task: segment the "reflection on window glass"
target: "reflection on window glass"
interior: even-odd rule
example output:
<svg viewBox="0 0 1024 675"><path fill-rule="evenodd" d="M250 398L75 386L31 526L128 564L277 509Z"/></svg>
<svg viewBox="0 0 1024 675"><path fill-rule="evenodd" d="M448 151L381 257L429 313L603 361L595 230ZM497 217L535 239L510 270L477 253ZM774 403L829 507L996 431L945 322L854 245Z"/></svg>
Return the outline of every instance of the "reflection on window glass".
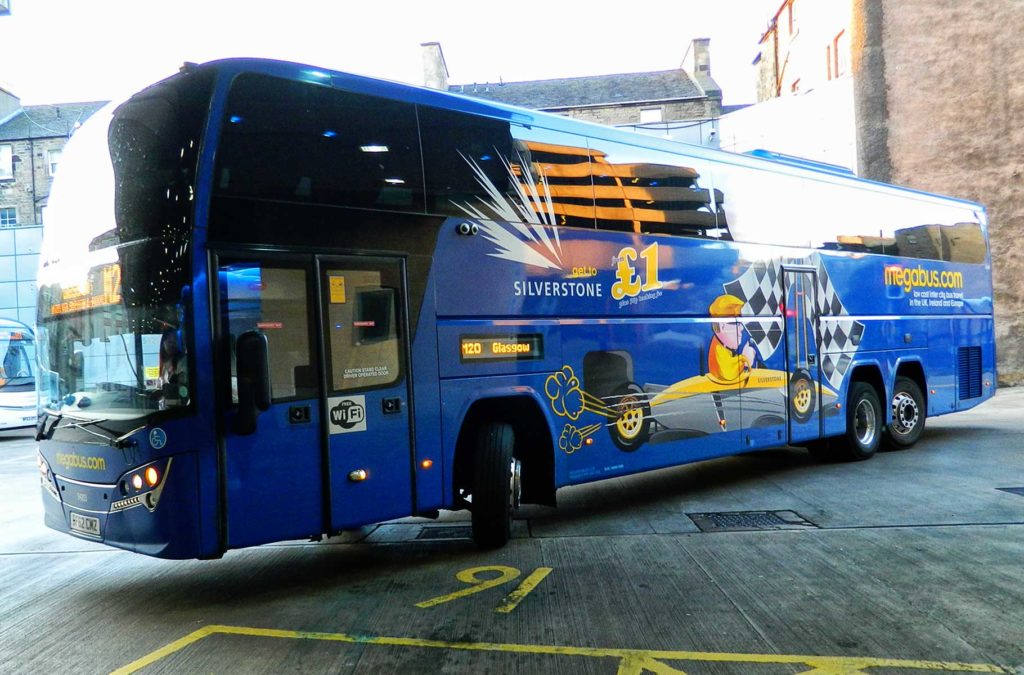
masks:
<svg viewBox="0 0 1024 675"><path fill-rule="evenodd" d="M931 199L892 191L805 178L746 167L724 166L716 173L716 180L725 195L725 207L733 234L738 241L888 255L955 262L984 263L986 246L978 218L969 208L954 204L941 204Z"/></svg>
<svg viewBox="0 0 1024 675"><path fill-rule="evenodd" d="M396 287L390 286L380 270L333 269L326 272L326 315L333 391L342 391L380 387L396 382L401 377L401 347L397 308L398 304L398 292Z"/></svg>
<svg viewBox="0 0 1024 675"><path fill-rule="evenodd" d="M513 170L532 210L548 223L552 222L561 226L595 228L594 196L591 160L586 138L540 129L529 129L513 126L516 154Z"/></svg>
<svg viewBox="0 0 1024 675"><path fill-rule="evenodd" d="M80 279L40 285L38 334L41 368L38 380L41 400L51 410L87 416L108 416L123 419L140 417L154 411L186 407L191 401L185 297L188 292L180 271L167 275L160 255L164 250L159 240L148 240L98 252L115 256L119 261L89 267ZM69 264L63 269L79 272Z"/></svg>
<svg viewBox="0 0 1024 675"><path fill-rule="evenodd" d="M720 191L713 189L710 167L699 160L669 153L616 143L594 140L591 149L597 221L599 228L639 232L676 234L726 239L730 238L729 226L721 209L723 197Z"/></svg>
<svg viewBox="0 0 1024 675"><path fill-rule="evenodd" d="M247 262L229 264L221 268L222 311L232 351L231 366L233 402L237 403L237 393L234 345L240 335L249 331L257 331L266 335L268 341L272 398L276 400L316 397L317 393L317 378L311 354L310 344L306 270L301 269L262 267L259 263Z"/></svg>
<svg viewBox="0 0 1024 675"><path fill-rule="evenodd" d="M358 207L423 212L422 171L414 105L332 89L327 87L257 75L244 75L236 80L229 96L227 117L218 156L217 187L221 194Z"/></svg>

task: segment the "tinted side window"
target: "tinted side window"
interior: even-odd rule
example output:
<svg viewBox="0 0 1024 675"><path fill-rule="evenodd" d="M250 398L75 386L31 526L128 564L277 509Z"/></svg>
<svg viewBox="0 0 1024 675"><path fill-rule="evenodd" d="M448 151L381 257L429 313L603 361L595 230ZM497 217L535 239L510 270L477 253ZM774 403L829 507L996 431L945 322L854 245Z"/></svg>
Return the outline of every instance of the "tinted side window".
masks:
<svg viewBox="0 0 1024 675"><path fill-rule="evenodd" d="M230 360L232 403L238 403L234 345L238 337L248 331L262 331L268 338L271 382L273 401L309 398L317 395L318 386L315 351L311 347L307 271L300 267L289 267L252 260L223 263L220 269L221 303L222 317L231 348Z"/></svg>
<svg viewBox="0 0 1024 675"><path fill-rule="evenodd" d="M638 232L676 234L725 239L731 238L725 216L721 209L723 194L714 189L710 165L698 159L655 150L601 140L591 140L591 156L598 228Z"/></svg>
<svg viewBox="0 0 1024 675"><path fill-rule="evenodd" d="M217 187L219 194L379 209L423 212L423 186L415 108L412 104L335 90L327 87L257 75L242 75L232 85L218 158Z"/></svg>
<svg viewBox="0 0 1024 675"><path fill-rule="evenodd" d="M595 228L595 213L591 155L586 138L543 129L513 126L515 156L511 165L521 192L534 211L548 222L561 226Z"/></svg>
<svg viewBox="0 0 1024 675"><path fill-rule="evenodd" d="M734 236L739 241L888 255L922 259L970 263L984 263L986 251L984 236L977 218L967 207L943 204L918 196L806 178L746 167L722 166L714 175L725 196L725 207Z"/></svg>
<svg viewBox="0 0 1024 675"><path fill-rule="evenodd" d="M431 213L466 216L466 206L478 207L481 199L491 202L490 185L504 195L510 188L509 170L505 163L512 154L512 140L509 123L453 111L420 106L419 113L426 181L427 211Z"/></svg>

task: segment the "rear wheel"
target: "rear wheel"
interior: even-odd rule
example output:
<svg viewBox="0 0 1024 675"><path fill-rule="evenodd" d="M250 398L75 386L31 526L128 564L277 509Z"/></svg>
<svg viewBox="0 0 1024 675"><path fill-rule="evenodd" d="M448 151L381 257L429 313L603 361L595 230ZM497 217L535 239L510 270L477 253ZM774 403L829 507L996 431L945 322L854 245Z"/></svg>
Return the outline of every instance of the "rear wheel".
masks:
<svg viewBox="0 0 1024 675"><path fill-rule="evenodd" d="M472 514L472 532L475 543L482 548L495 548L503 546L510 538L514 515L519 505L521 493L521 464L513 457L514 433L512 426L506 423L491 422L482 426L478 434L475 460L471 510Z"/></svg>
<svg viewBox="0 0 1024 675"><path fill-rule="evenodd" d="M853 382L850 387L847 406L847 429L841 443L837 443L840 459L851 461L859 461L871 458L877 450L883 433L884 417L877 393L871 385L864 382Z"/></svg>
<svg viewBox="0 0 1024 675"><path fill-rule="evenodd" d="M914 380L904 377L897 377L891 402L892 416L892 422L887 425L883 437L883 442L886 448L894 450L909 448L917 442L924 430L926 414L926 408L922 391Z"/></svg>

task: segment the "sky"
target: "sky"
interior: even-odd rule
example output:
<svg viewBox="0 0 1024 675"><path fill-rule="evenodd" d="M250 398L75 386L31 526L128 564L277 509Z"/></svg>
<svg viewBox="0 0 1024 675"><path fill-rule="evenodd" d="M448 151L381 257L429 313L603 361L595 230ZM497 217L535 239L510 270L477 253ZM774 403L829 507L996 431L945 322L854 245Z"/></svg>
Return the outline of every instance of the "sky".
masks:
<svg viewBox="0 0 1024 675"><path fill-rule="evenodd" d="M0 17L0 86L19 96L24 105L117 99L175 72L184 63L239 56L274 58L422 85L421 42L438 42L442 45L451 84L517 81L665 70L679 67L692 38L710 37L712 75L723 90L724 104L749 103L755 100L753 60L759 38L783 0L688 0L603 3L592 0L518 0L503 3L459 0L277 0L10 0L11 15Z"/></svg>

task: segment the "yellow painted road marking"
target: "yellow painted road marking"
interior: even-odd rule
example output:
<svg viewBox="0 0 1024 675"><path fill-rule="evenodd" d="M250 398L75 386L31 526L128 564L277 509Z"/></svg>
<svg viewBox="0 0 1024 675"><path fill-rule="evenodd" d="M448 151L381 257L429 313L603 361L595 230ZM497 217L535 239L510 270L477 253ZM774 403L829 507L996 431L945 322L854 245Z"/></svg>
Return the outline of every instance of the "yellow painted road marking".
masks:
<svg viewBox="0 0 1024 675"><path fill-rule="evenodd" d="M495 611L501 613L511 613L525 597L540 584L546 576L552 572L552 568L540 567L532 573L514 590L505 598L503 602Z"/></svg>
<svg viewBox="0 0 1024 675"><path fill-rule="evenodd" d="M416 604L417 607L426 608L445 603L487 590L514 580L520 576L520 571L515 568L495 565L470 568L460 571L455 575L458 580L471 585L470 587L451 593L430 599ZM476 577L479 573L498 572L500 576L490 579L481 579Z"/></svg>
<svg viewBox="0 0 1024 675"><path fill-rule="evenodd" d="M611 649L528 644L453 642L397 637L379 637L338 633L309 632L216 625L210 625L196 631L114 671L112 675L130 675L211 635L219 634L281 639L310 640L353 644L521 654L550 655L619 659L619 675L637 675L644 672L653 672L660 675L683 672L667 666L663 661L721 662L769 664L792 664L809 666L812 670L803 672L821 675L849 675L870 668L896 668L950 672L993 673L1012 674L1011 670L990 664L966 663L860 657L835 657L800 655L727 653L684 651Z"/></svg>

